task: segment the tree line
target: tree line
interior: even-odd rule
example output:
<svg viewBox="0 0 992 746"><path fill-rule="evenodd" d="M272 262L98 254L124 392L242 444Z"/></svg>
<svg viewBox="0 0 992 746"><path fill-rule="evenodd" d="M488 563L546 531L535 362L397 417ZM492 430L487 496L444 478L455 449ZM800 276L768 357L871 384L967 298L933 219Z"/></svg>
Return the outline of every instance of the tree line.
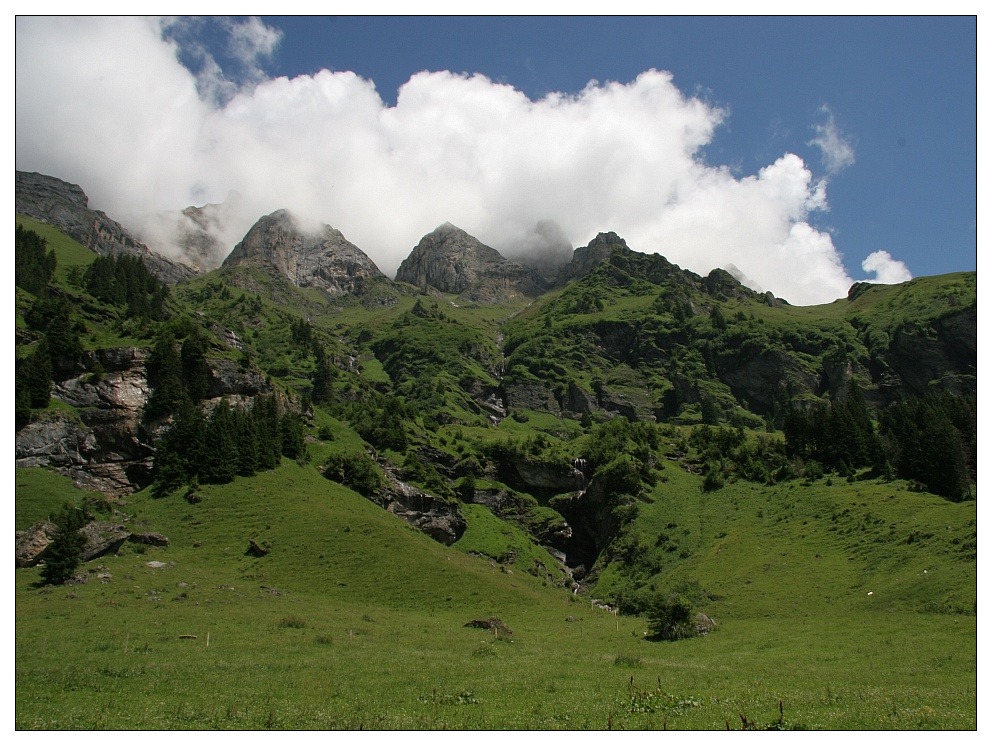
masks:
<svg viewBox="0 0 992 746"><path fill-rule="evenodd" d="M940 392L891 404L881 412L876 423L860 395L855 393L846 400L804 409L793 409L787 414L783 427L787 454L846 476L859 469L870 469L874 475L889 474L916 482L928 491L955 501L967 499L972 495L970 487L977 460L977 406L975 398Z"/></svg>

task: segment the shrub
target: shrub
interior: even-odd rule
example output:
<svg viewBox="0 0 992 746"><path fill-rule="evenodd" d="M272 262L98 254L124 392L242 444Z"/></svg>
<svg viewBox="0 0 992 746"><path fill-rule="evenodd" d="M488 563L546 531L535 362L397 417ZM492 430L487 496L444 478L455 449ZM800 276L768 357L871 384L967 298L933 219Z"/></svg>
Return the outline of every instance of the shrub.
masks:
<svg viewBox="0 0 992 746"><path fill-rule="evenodd" d="M660 596L653 602L649 611L649 639L674 641L696 636L697 632L694 621L694 613L690 602L682 596L678 595L668 596Z"/></svg>
<svg viewBox="0 0 992 746"><path fill-rule="evenodd" d="M381 487L383 479L376 465L367 455L355 452L332 454L326 461L324 467L324 474L326 478L344 485L367 497L372 495Z"/></svg>

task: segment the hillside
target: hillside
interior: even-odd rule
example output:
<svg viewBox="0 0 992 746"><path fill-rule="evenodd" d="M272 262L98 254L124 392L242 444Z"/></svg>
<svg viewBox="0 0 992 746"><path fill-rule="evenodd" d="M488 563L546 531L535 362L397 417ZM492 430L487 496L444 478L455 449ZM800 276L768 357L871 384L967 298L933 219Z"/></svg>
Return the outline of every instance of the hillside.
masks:
<svg viewBox="0 0 992 746"><path fill-rule="evenodd" d="M18 214L16 509L18 540L16 662L18 728L722 729L728 727L915 729L976 728L977 510L977 274L921 278L896 286L855 285L847 297L825 306L796 307L746 288L721 269L701 277L604 232L549 281L449 225L420 241L400 281L390 281L335 229L306 233L278 212L260 220L221 268L170 284L118 253L97 254L50 224ZM108 536L103 552L80 564L66 584L45 584L61 506L80 505L91 532ZM669 643L644 637L662 600L675 598L716 623L707 634Z"/></svg>

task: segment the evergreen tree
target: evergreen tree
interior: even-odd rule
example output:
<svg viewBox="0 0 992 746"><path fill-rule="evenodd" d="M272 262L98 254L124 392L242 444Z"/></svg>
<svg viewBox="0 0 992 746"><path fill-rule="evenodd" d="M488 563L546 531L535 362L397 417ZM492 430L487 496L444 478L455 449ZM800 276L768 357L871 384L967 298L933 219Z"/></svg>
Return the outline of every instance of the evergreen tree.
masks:
<svg viewBox="0 0 992 746"><path fill-rule="evenodd" d="M51 356L54 364L57 359L62 359L70 368L79 359L83 350L80 333L84 328L73 315L71 303L63 296L38 298L24 316L29 328L45 333L47 337Z"/></svg>
<svg viewBox="0 0 992 746"><path fill-rule="evenodd" d="M259 449L258 436L255 425L255 419L244 408L238 407L232 411L238 455L237 472L239 476L252 476L259 470Z"/></svg>
<svg viewBox="0 0 992 746"><path fill-rule="evenodd" d="M206 360L207 341L197 332L195 332L183 341L180 351L181 377L186 394L192 402L199 402L206 398L208 393L211 379L211 370Z"/></svg>
<svg viewBox="0 0 992 746"><path fill-rule="evenodd" d="M965 499L970 492L970 477L967 465L974 457L974 452L969 450L969 443L973 443L973 427L962 413L969 408L950 395L932 395L919 399L912 399L890 406L882 415L882 430L895 452L896 472L899 477L919 482L932 492L955 501ZM956 427L955 421L961 417L963 430Z"/></svg>
<svg viewBox="0 0 992 746"><path fill-rule="evenodd" d="M280 463L282 445L279 430L279 417L276 401L274 395L261 395L256 398L252 413L258 446L258 470L266 470L275 468Z"/></svg>
<svg viewBox="0 0 992 746"><path fill-rule="evenodd" d="M170 428L157 444L154 465L154 478L156 482L156 495L161 496L174 490L198 476L200 465L207 450L205 426L201 409L191 404L188 400L183 400L173 418Z"/></svg>
<svg viewBox="0 0 992 746"><path fill-rule="evenodd" d="M19 365L16 387L26 392L27 402L31 408L46 408L49 403L53 378L52 363L47 336L43 336L33 352Z"/></svg>
<svg viewBox="0 0 992 746"><path fill-rule="evenodd" d="M182 379L182 362L176 346L176 341L171 331L163 329L158 336L147 363L148 382L152 388L152 393L145 406L145 418L150 419L167 415L177 411L183 402L188 401Z"/></svg>
<svg viewBox="0 0 992 746"><path fill-rule="evenodd" d="M239 457L231 410L226 397L214 408L207 426L205 440L209 447L204 448L203 457L198 470L201 481L211 483L226 483L232 481L237 472Z"/></svg>
<svg viewBox="0 0 992 746"><path fill-rule="evenodd" d="M305 440L305 429L302 419L296 414L288 412L280 418L281 450L282 455L294 459L299 459L306 453Z"/></svg>
<svg viewBox="0 0 992 746"><path fill-rule="evenodd" d="M312 384L311 399L314 404L322 404L328 402L331 398L333 373L325 352L321 345L314 343L313 348L315 359L315 368L312 378Z"/></svg>
<svg viewBox="0 0 992 746"><path fill-rule="evenodd" d="M56 527L54 536L44 555L44 564L41 569L41 576L46 584L60 585L72 579L81 561L81 553L86 541L80 531L86 524L87 518L85 511L68 503L66 503L58 514L51 518Z"/></svg>
<svg viewBox="0 0 992 746"><path fill-rule="evenodd" d="M46 252L47 241L37 233L18 225L15 231L15 285L35 295L44 295L53 277L57 262L53 249Z"/></svg>

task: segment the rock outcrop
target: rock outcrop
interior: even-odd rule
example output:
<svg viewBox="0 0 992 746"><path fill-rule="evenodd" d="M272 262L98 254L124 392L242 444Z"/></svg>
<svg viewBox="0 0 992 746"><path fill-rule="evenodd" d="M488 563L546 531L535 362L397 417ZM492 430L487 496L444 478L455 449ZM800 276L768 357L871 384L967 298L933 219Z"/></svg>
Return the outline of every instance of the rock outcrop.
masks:
<svg viewBox="0 0 992 746"><path fill-rule="evenodd" d="M17 214L21 214L52 225L79 243L101 255L127 254L142 258L150 272L166 283L174 283L197 274L195 269L154 252L138 240L122 226L102 212L90 209L87 196L79 186L43 174L16 171L15 208Z"/></svg>
<svg viewBox="0 0 992 746"><path fill-rule="evenodd" d="M32 567L39 563L45 551L54 539L57 528L55 524L49 521L40 521L30 526L27 530L16 532L15 543L15 563L17 568Z"/></svg>
<svg viewBox="0 0 992 746"><path fill-rule="evenodd" d="M433 290L440 293L457 294L465 302L494 303L520 297L536 297L549 286L536 271L506 259L497 251L450 223L445 223L423 238L399 267L395 280L413 285L426 292Z"/></svg>
<svg viewBox="0 0 992 746"><path fill-rule="evenodd" d="M562 269L559 275L557 284L563 285L571 280L586 276L601 263L608 260L616 249L629 250L625 241L614 232L601 232L586 246L575 249L570 263Z"/></svg>
<svg viewBox="0 0 992 746"><path fill-rule="evenodd" d="M92 520L80 529L84 542L80 552L80 560L86 562L117 551L128 541L148 546L165 547L169 546L169 539L160 533L152 532L131 532L123 523L110 521ZM44 561L46 551L54 539L57 529L56 525L49 521L41 521L34 524L24 531L16 532L15 558L16 568L33 567Z"/></svg>
<svg viewBox="0 0 992 746"><path fill-rule="evenodd" d="M103 370L99 376L89 373L55 382L52 396L74 407L74 411L53 411L47 416L30 423L16 433L15 444L16 466L46 466L74 479L80 487L115 495L125 494L146 486L150 480L154 449L151 444L151 433L142 421L142 411L150 393L145 368L147 349L127 347L102 350L88 354L87 369L99 363Z"/></svg>
<svg viewBox="0 0 992 746"><path fill-rule="evenodd" d="M345 238L341 232L325 224L313 232L304 230L287 210L279 210L258 220L224 262L225 267L248 265L273 267L298 287L316 287L333 297L346 294L361 295L378 282L389 282L368 256Z"/></svg>
<svg viewBox="0 0 992 746"><path fill-rule="evenodd" d="M237 195L232 193L225 202L200 206L190 206L179 212L159 215L163 233L171 237L171 241L181 250L184 262L195 268L200 272L206 272L219 268L232 247L230 243L224 244L219 237L225 234L227 226L233 219L234 205Z"/></svg>
<svg viewBox="0 0 992 746"><path fill-rule="evenodd" d="M368 498L389 512L402 518L408 523L437 541L446 545L451 545L463 535L467 527L467 523L456 501L443 499L400 480L389 463L383 459L377 459L377 463L384 469L385 485Z"/></svg>
<svg viewBox="0 0 992 746"><path fill-rule="evenodd" d="M146 372L147 348L123 347L86 352L83 368L91 371L99 364L100 374L84 373L54 383L52 397L71 406L71 410L52 410L18 430L15 437L15 462L18 467L45 466L71 478L82 488L119 496L141 489L151 482L156 424L143 422L143 410L151 392ZM245 403L252 397L272 390L261 371L226 358L208 359L210 374L207 404L226 396L233 402Z"/></svg>

